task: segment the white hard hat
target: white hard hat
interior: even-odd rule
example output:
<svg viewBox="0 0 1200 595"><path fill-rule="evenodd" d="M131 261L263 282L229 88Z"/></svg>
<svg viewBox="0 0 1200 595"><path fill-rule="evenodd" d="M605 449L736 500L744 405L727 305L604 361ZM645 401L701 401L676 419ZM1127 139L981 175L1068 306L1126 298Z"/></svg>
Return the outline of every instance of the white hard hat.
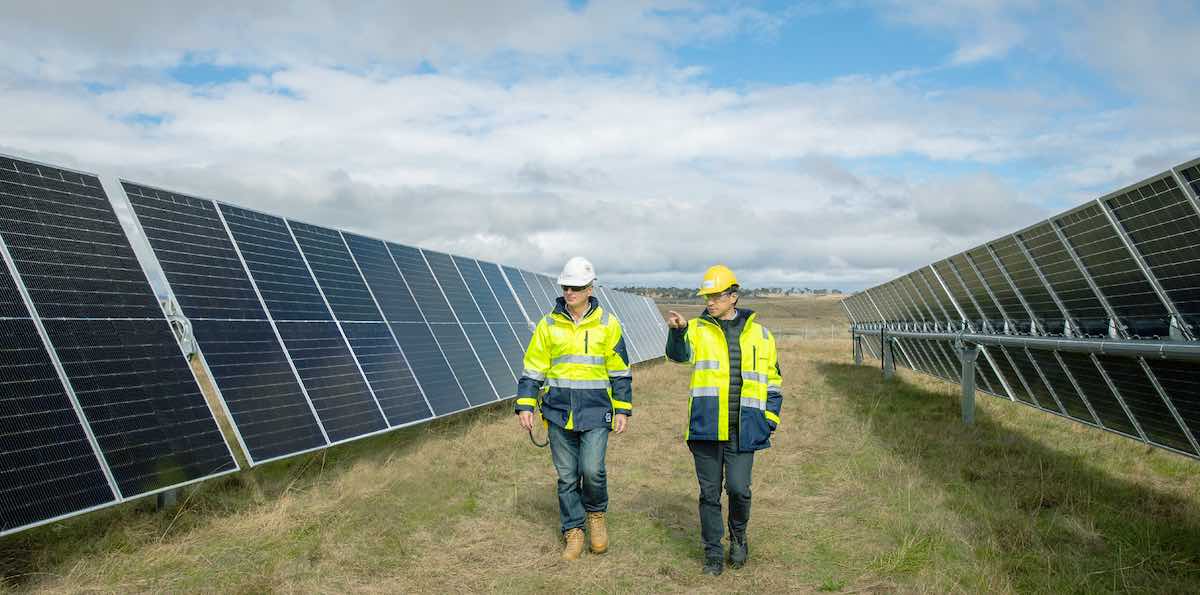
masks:
<svg viewBox="0 0 1200 595"><path fill-rule="evenodd" d="M559 285L572 286L584 286L590 284L597 278L592 263L585 258L577 256L568 260L557 279Z"/></svg>

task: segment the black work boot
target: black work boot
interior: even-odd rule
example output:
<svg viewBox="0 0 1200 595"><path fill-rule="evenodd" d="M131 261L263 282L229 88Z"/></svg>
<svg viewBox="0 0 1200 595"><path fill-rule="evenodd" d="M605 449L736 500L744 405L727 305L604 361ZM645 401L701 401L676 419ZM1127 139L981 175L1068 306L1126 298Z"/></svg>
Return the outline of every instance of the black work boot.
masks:
<svg viewBox="0 0 1200 595"><path fill-rule="evenodd" d="M718 576L723 573L723 562L721 558L717 557L706 558L702 571L705 575Z"/></svg>
<svg viewBox="0 0 1200 595"><path fill-rule="evenodd" d="M742 568L746 563L748 556L748 545L744 536L739 537L735 536L731 536L728 556L731 568L736 569Z"/></svg>

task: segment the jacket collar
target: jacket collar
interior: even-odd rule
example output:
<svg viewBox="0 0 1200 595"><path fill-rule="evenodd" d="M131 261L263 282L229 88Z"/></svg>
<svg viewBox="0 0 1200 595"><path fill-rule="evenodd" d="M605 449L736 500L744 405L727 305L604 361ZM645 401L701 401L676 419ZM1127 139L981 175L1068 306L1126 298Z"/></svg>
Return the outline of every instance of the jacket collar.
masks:
<svg viewBox="0 0 1200 595"><path fill-rule="evenodd" d="M736 317L732 319L734 323L742 326L742 333L746 330L756 317L756 313L749 309L737 307L736 310ZM700 320L716 326L720 329L722 321L717 320L708 314L706 308L699 317Z"/></svg>
<svg viewBox="0 0 1200 595"><path fill-rule="evenodd" d="M558 314L565 318L569 322L576 323L568 310L567 310L564 298L557 296L553 313ZM589 307L587 311L577 324L582 324L588 321L599 309L599 302L594 295L589 298Z"/></svg>

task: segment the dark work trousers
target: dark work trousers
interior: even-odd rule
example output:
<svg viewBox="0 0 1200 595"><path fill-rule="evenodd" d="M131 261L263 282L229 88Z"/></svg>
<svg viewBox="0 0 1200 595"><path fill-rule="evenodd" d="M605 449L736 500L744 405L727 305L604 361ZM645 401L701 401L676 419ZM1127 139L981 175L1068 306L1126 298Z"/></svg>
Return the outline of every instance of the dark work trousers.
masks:
<svg viewBox="0 0 1200 595"><path fill-rule="evenodd" d="M702 539L704 545L706 558L723 558L721 540L724 533L721 506L722 482L729 497L729 509L728 518L730 535L743 539L751 510L751 481L754 451L737 452L738 437L731 428L729 441L688 441L688 446L693 455L700 490L699 505Z"/></svg>

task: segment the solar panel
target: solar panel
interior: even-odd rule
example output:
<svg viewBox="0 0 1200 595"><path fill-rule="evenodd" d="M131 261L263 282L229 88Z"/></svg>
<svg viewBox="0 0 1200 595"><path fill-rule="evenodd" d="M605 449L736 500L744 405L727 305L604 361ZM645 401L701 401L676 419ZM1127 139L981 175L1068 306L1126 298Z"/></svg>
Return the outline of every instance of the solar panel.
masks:
<svg viewBox="0 0 1200 595"><path fill-rule="evenodd" d="M0 282L0 322L6 329L7 344L0 349L0 447L1 533L5 533L238 469L97 177L91 175L9 158L0 158L0 244L5 260ZM130 329L138 334L128 337L113 337L112 329Z"/></svg>
<svg viewBox="0 0 1200 595"><path fill-rule="evenodd" d="M364 281L340 233L336 230L295 222L287 222L317 283L339 323L339 327L390 426L397 426L432 417L433 413L392 333L386 324L371 292Z"/></svg>
<svg viewBox="0 0 1200 595"><path fill-rule="evenodd" d="M219 209L254 284L257 288L309 399L330 441L336 443L386 430L387 425L381 409L350 351L348 343L342 335L283 218L219 203Z"/></svg>
<svg viewBox="0 0 1200 595"><path fill-rule="evenodd" d="M419 249L387 242L387 247L407 284L445 356L464 391L471 406L476 406L497 400L498 396L469 342L464 330L459 324Z"/></svg>
<svg viewBox="0 0 1200 595"><path fill-rule="evenodd" d="M343 232L348 247L354 259L400 346L434 413L440 416L464 409L469 406L462 388L439 344L435 339L404 279L401 275L384 242Z"/></svg>
<svg viewBox="0 0 1200 595"><path fill-rule="evenodd" d="M521 375L524 348L515 333L482 271L478 262L473 259L454 256L453 261L470 293L479 309L487 326L495 340L502 356L507 363L515 381ZM499 386L507 386L503 376L493 376L493 381ZM502 395L509 396L510 390L500 389ZM516 386L514 382L511 387L511 395L515 395Z"/></svg>
<svg viewBox="0 0 1200 595"><path fill-rule="evenodd" d="M546 293L545 287L540 281L536 274L523 270L519 272L523 275L524 281L533 298L534 307L539 313L539 317L552 311L557 294L557 292L549 294Z"/></svg>
<svg viewBox="0 0 1200 595"><path fill-rule="evenodd" d="M960 369L954 340L978 346L982 355L975 363L978 389L1199 459L1195 427L1198 420L1196 361L1200 361L1196 322L1200 307L1200 205L1194 191L1200 187L1199 159L1147 179L1056 216L849 297L843 304L862 345L879 356L881 327L896 345L896 363L955 381Z"/></svg>
<svg viewBox="0 0 1200 595"><path fill-rule="evenodd" d="M60 361L122 496L128 498L235 470L236 465L111 205L96 176L14 161L16 182L5 194L0 229L11 257ZM128 330L127 337L113 334Z"/></svg>
<svg viewBox="0 0 1200 595"><path fill-rule="evenodd" d="M96 451L71 400L68 396L35 324L24 305L6 263L0 270L0 330L6 339L0 350L0 535L117 501L116 496ZM0 182L0 191L6 199L12 192L6 179ZM6 176L8 164L0 159L0 177Z"/></svg>
<svg viewBox="0 0 1200 595"><path fill-rule="evenodd" d="M421 250L444 294L450 303L459 322L498 396L503 399L516 395L516 379L483 315L450 255L427 250Z"/></svg>
<svg viewBox="0 0 1200 595"><path fill-rule="evenodd" d="M525 315L530 324L529 330L532 331L538 320L543 314L543 303L536 300L528 287L520 270L512 267L500 266L502 271Z"/></svg>
<svg viewBox="0 0 1200 595"><path fill-rule="evenodd" d="M1200 262L1200 214L1172 175L1165 175L1103 199L1104 203L1127 234L1151 271L1152 275L1163 288L1174 306L1193 330L1193 335L1200 334L1200 272L1193 263Z"/></svg>
<svg viewBox="0 0 1200 595"><path fill-rule="evenodd" d="M141 229L148 239L174 296L191 325L202 359L231 418L241 445L253 465L326 446L328 441L278 339L212 201L130 183L121 182Z"/></svg>
<svg viewBox="0 0 1200 595"><path fill-rule="evenodd" d="M497 264L481 261L477 261L480 269L508 322L513 333L518 339L522 353L527 347L531 335L529 322L516 297L514 290L508 285L503 272ZM518 355L517 365L521 366L522 355Z"/></svg>

